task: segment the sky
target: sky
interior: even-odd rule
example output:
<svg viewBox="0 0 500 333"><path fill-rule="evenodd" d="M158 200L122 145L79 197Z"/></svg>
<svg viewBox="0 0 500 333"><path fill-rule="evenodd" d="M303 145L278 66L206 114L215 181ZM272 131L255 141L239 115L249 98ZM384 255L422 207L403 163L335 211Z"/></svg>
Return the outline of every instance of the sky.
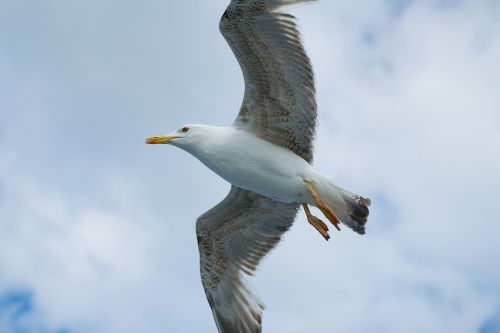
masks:
<svg viewBox="0 0 500 333"><path fill-rule="evenodd" d="M237 63L218 30L218 21L228 1L123 1L0 0L0 333L48 333L217 332L199 280L195 219L225 196L230 186L188 154L175 148L144 145L145 137L172 132L186 123L230 124L236 116L243 94L243 80ZM264 332L429 333L453 332L500 333L500 257L498 211L500 192L500 2L495 0L329 0L290 9L299 19L304 43L315 70L319 116L314 165L340 186L373 199L366 235L360 236L345 228L326 243L301 214L277 248L266 258L250 284L267 306L263 318Z"/></svg>

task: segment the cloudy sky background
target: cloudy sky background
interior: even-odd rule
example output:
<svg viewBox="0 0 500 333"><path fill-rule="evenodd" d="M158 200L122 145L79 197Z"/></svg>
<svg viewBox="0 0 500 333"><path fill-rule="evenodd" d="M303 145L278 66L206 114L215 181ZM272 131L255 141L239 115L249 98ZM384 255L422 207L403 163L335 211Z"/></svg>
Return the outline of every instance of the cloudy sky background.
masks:
<svg viewBox="0 0 500 333"><path fill-rule="evenodd" d="M234 118L242 99L243 81L235 59L218 31L218 21L228 1L122 1L0 0L0 333L49 333L216 332L199 279L194 219L224 197L230 187L191 156L175 148L143 145L146 136L170 132L185 123L229 124ZM500 6L499 0L373 0L337 1L329 0L291 10L299 17L305 44L316 73L320 119L316 144L315 165L342 186L373 199L367 235L360 237L346 228L327 243L307 223L302 213L277 249L265 261L251 282L267 306L264 316L264 332L407 332L500 333L500 258L498 209L500 194Z"/></svg>

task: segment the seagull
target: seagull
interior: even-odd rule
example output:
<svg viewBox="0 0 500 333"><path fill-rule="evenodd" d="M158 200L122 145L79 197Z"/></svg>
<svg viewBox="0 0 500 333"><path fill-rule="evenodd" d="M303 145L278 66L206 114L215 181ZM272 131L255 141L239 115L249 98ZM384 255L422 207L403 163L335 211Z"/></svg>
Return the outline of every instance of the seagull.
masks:
<svg viewBox="0 0 500 333"><path fill-rule="evenodd" d="M309 59L304 50L296 24L295 17L280 10L285 6L315 0L232 0L223 14L219 24L220 30L236 57L243 73L245 89L242 105L234 122L229 126L221 127L197 124L187 125L168 135L146 138L147 144L170 144L186 151L232 185L230 191L225 199L197 219L196 230L200 259L201 280L219 333L261 333L263 304L249 289L244 282L246 277L253 275L258 264L290 228L301 205L304 210L307 220L327 241L330 237L328 225L312 214L309 206L315 206L338 231L341 223L360 234L364 234L371 200L347 191L334 184L328 177L313 168L312 163L317 110L313 72Z"/></svg>

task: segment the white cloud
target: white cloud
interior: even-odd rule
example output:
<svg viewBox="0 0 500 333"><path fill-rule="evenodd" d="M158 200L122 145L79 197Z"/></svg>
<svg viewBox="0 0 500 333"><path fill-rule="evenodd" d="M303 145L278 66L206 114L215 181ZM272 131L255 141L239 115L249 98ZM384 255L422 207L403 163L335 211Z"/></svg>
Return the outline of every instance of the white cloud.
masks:
<svg viewBox="0 0 500 333"><path fill-rule="evenodd" d="M1 247L0 294L21 290L33 291L33 310L41 315L46 326L54 329L62 327L78 332L130 332L139 331L158 332L168 326L165 321L175 321L176 300L200 295L199 278L191 271L189 275L190 284L178 286L185 278L175 275L173 271L196 269L195 245L193 241L190 261L184 268L179 268L184 260L182 239L172 230L176 224L163 222L134 205L145 207L146 203L141 203L140 191L124 200L124 193L107 189L107 194L113 198L115 209L100 207L99 202L75 202L75 196L66 197L64 192L15 170L16 157L12 154L11 162L0 158L0 183L5 194L0 206L0 241ZM119 190L133 183L117 185L116 179L113 186ZM199 304L204 305L204 300L200 299ZM123 203L130 199L129 206Z"/></svg>

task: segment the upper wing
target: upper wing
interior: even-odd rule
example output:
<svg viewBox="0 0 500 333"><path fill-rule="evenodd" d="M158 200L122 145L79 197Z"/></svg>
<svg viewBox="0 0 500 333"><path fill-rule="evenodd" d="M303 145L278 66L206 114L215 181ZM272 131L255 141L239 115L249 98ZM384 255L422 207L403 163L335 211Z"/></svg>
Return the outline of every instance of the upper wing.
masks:
<svg viewBox="0 0 500 333"><path fill-rule="evenodd" d="M292 224L298 209L298 205L281 203L252 192L241 189L233 186L227 197L213 208L198 218L196 228L200 257L200 270L202 282L218 328L220 333L256 333L261 332L261 315L263 306L244 284L242 278L246 275L252 275L261 259L279 242L283 233L287 231Z"/></svg>
<svg viewBox="0 0 500 333"><path fill-rule="evenodd" d="M316 109L314 77L310 61L303 48L295 22L295 16L275 11L281 6L315 0L232 0L220 20L220 30L233 51L243 72L245 83L245 91L244 100L234 126L246 128L258 136L275 144L288 148L306 160L311 162L316 119Z"/></svg>

